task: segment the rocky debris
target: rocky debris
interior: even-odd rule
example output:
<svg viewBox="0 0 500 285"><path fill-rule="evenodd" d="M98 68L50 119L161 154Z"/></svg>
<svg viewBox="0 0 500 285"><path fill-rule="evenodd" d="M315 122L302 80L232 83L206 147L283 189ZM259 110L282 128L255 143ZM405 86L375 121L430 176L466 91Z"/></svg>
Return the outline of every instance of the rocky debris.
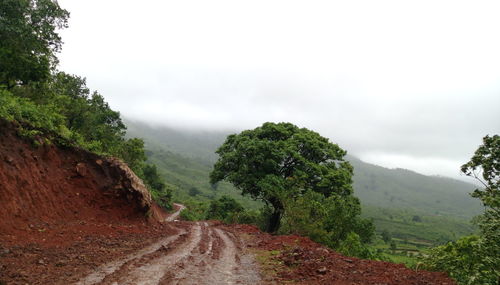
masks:
<svg viewBox="0 0 500 285"><path fill-rule="evenodd" d="M78 175L82 177L85 177L88 173L88 171L85 163L80 162L76 165L75 169Z"/></svg>
<svg viewBox="0 0 500 285"><path fill-rule="evenodd" d="M127 192L125 195L129 201L136 198L140 204L140 207L146 210L150 208L153 202L151 195L149 191L146 187L143 182L129 167L126 163L121 160L117 158L107 158L105 162L109 163L109 167L116 169L118 173L116 181L114 188Z"/></svg>
<svg viewBox="0 0 500 285"><path fill-rule="evenodd" d="M321 274L323 275L327 273L327 269L324 265L323 267L321 267L317 269L317 273Z"/></svg>
<svg viewBox="0 0 500 285"><path fill-rule="evenodd" d="M4 161L10 164L12 164L14 160L11 156L6 155L4 158Z"/></svg>
<svg viewBox="0 0 500 285"><path fill-rule="evenodd" d="M280 236L263 233L250 226L235 225L227 226L227 230L248 235L253 242L250 246L258 251L273 252L267 263L261 265L267 268L272 268L271 272L265 278L269 284L295 283L304 284L342 284L356 285L373 284L396 285L402 284L409 285L452 285L457 284L444 273L439 272L417 271L407 268L403 265L380 261L358 259L354 257L346 257L307 238L295 235Z"/></svg>

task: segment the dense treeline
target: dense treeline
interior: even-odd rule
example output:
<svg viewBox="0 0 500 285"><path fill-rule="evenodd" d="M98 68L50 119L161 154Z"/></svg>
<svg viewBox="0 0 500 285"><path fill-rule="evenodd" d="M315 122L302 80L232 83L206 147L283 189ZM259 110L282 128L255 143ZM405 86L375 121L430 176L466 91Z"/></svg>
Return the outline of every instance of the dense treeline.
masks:
<svg viewBox="0 0 500 285"><path fill-rule="evenodd" d="M68 144L84 148L90 151L123 159L146 184L151 191L155 200L165 207L170 207L171 189L160 179L155 166L146 164L146 159L143 140L137 138L125 139L126 128L118 112L112 110L102 95L96 91L92 92L86 85L86 78L57 71L57 52L61 49L62 41L56 30L66 27L69 13L60 7L54 0L2 0L0 8L0 117L18 122L20 135L33 139L35 144L51 143Z"/></svg>

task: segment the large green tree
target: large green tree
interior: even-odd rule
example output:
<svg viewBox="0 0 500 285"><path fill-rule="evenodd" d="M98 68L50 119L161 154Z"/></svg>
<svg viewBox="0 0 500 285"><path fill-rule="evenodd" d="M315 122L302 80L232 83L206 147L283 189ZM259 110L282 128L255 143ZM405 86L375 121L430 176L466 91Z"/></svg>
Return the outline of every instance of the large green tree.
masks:
<svg viewBox="0 0 500 285"><path fill-rule="evenodd" d="M18 84L25 84L34 81L43 81L50 77L50 72L57 62L56 52L60 50L62 42L57 30L67 27L68 12L60 7L56 1L50 0L0 0L0 85L6 86L10 88Z"/></svg>
<svg viewBox="0 0 500 285"><path fill-rule="evenodd" d="M216 152L219 156L210 175L211 184L223 180L231 183L245 195L261 200L272 208L267 231L276 232L280 226L280 222L285 210L284 201L299 197L308 191L320 193L327 197L333 196L346 197L352 195L352 178L353 170L351 166L344 158L346 152L337 145L313 131L304 128L300 128L290 123L264 123L261 127L228 136L225 142Z"/></svg>

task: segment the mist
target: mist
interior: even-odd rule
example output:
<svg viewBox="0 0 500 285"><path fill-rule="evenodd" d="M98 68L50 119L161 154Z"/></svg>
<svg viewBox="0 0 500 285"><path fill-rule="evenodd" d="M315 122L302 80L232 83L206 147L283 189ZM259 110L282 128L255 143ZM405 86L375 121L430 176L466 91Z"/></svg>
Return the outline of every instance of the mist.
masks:
<svg viewBox="0 0 500 285"><path fill-rule="evenodd" d="M61 33L65 43L60 58L61 70L87 77L88 86L100 92L112 107L128 118L179 129L228 131L233 132L256 127L267 121L279 122L286 121L315 130L362 160L388 167L407 168L421 173L450 176L460 179L459 167L469 159L484 135L500 133L500 39L498 33L500 4L495 1L468 2L446 1L250 1L141 1L77 1L61 0L60 5L71 12L70 27Z"/></svg>

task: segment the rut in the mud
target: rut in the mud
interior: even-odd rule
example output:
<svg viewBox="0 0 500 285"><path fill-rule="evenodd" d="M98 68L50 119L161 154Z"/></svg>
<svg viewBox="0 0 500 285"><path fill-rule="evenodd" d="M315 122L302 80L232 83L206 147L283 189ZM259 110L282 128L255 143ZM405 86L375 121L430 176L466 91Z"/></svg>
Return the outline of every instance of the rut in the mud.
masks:
<svg viewBox="0 0 500 285"><path fill-rule="evenodd" d="M76 283L82 285L93 284L258 284L260 280L258 271L250 256L244 254L237 238L223 229L213 226L208 223L199 223L189 224L181 223L177 234L164 239L143 249L136 253L121 259L102 266L92 273Z"/></svg>

